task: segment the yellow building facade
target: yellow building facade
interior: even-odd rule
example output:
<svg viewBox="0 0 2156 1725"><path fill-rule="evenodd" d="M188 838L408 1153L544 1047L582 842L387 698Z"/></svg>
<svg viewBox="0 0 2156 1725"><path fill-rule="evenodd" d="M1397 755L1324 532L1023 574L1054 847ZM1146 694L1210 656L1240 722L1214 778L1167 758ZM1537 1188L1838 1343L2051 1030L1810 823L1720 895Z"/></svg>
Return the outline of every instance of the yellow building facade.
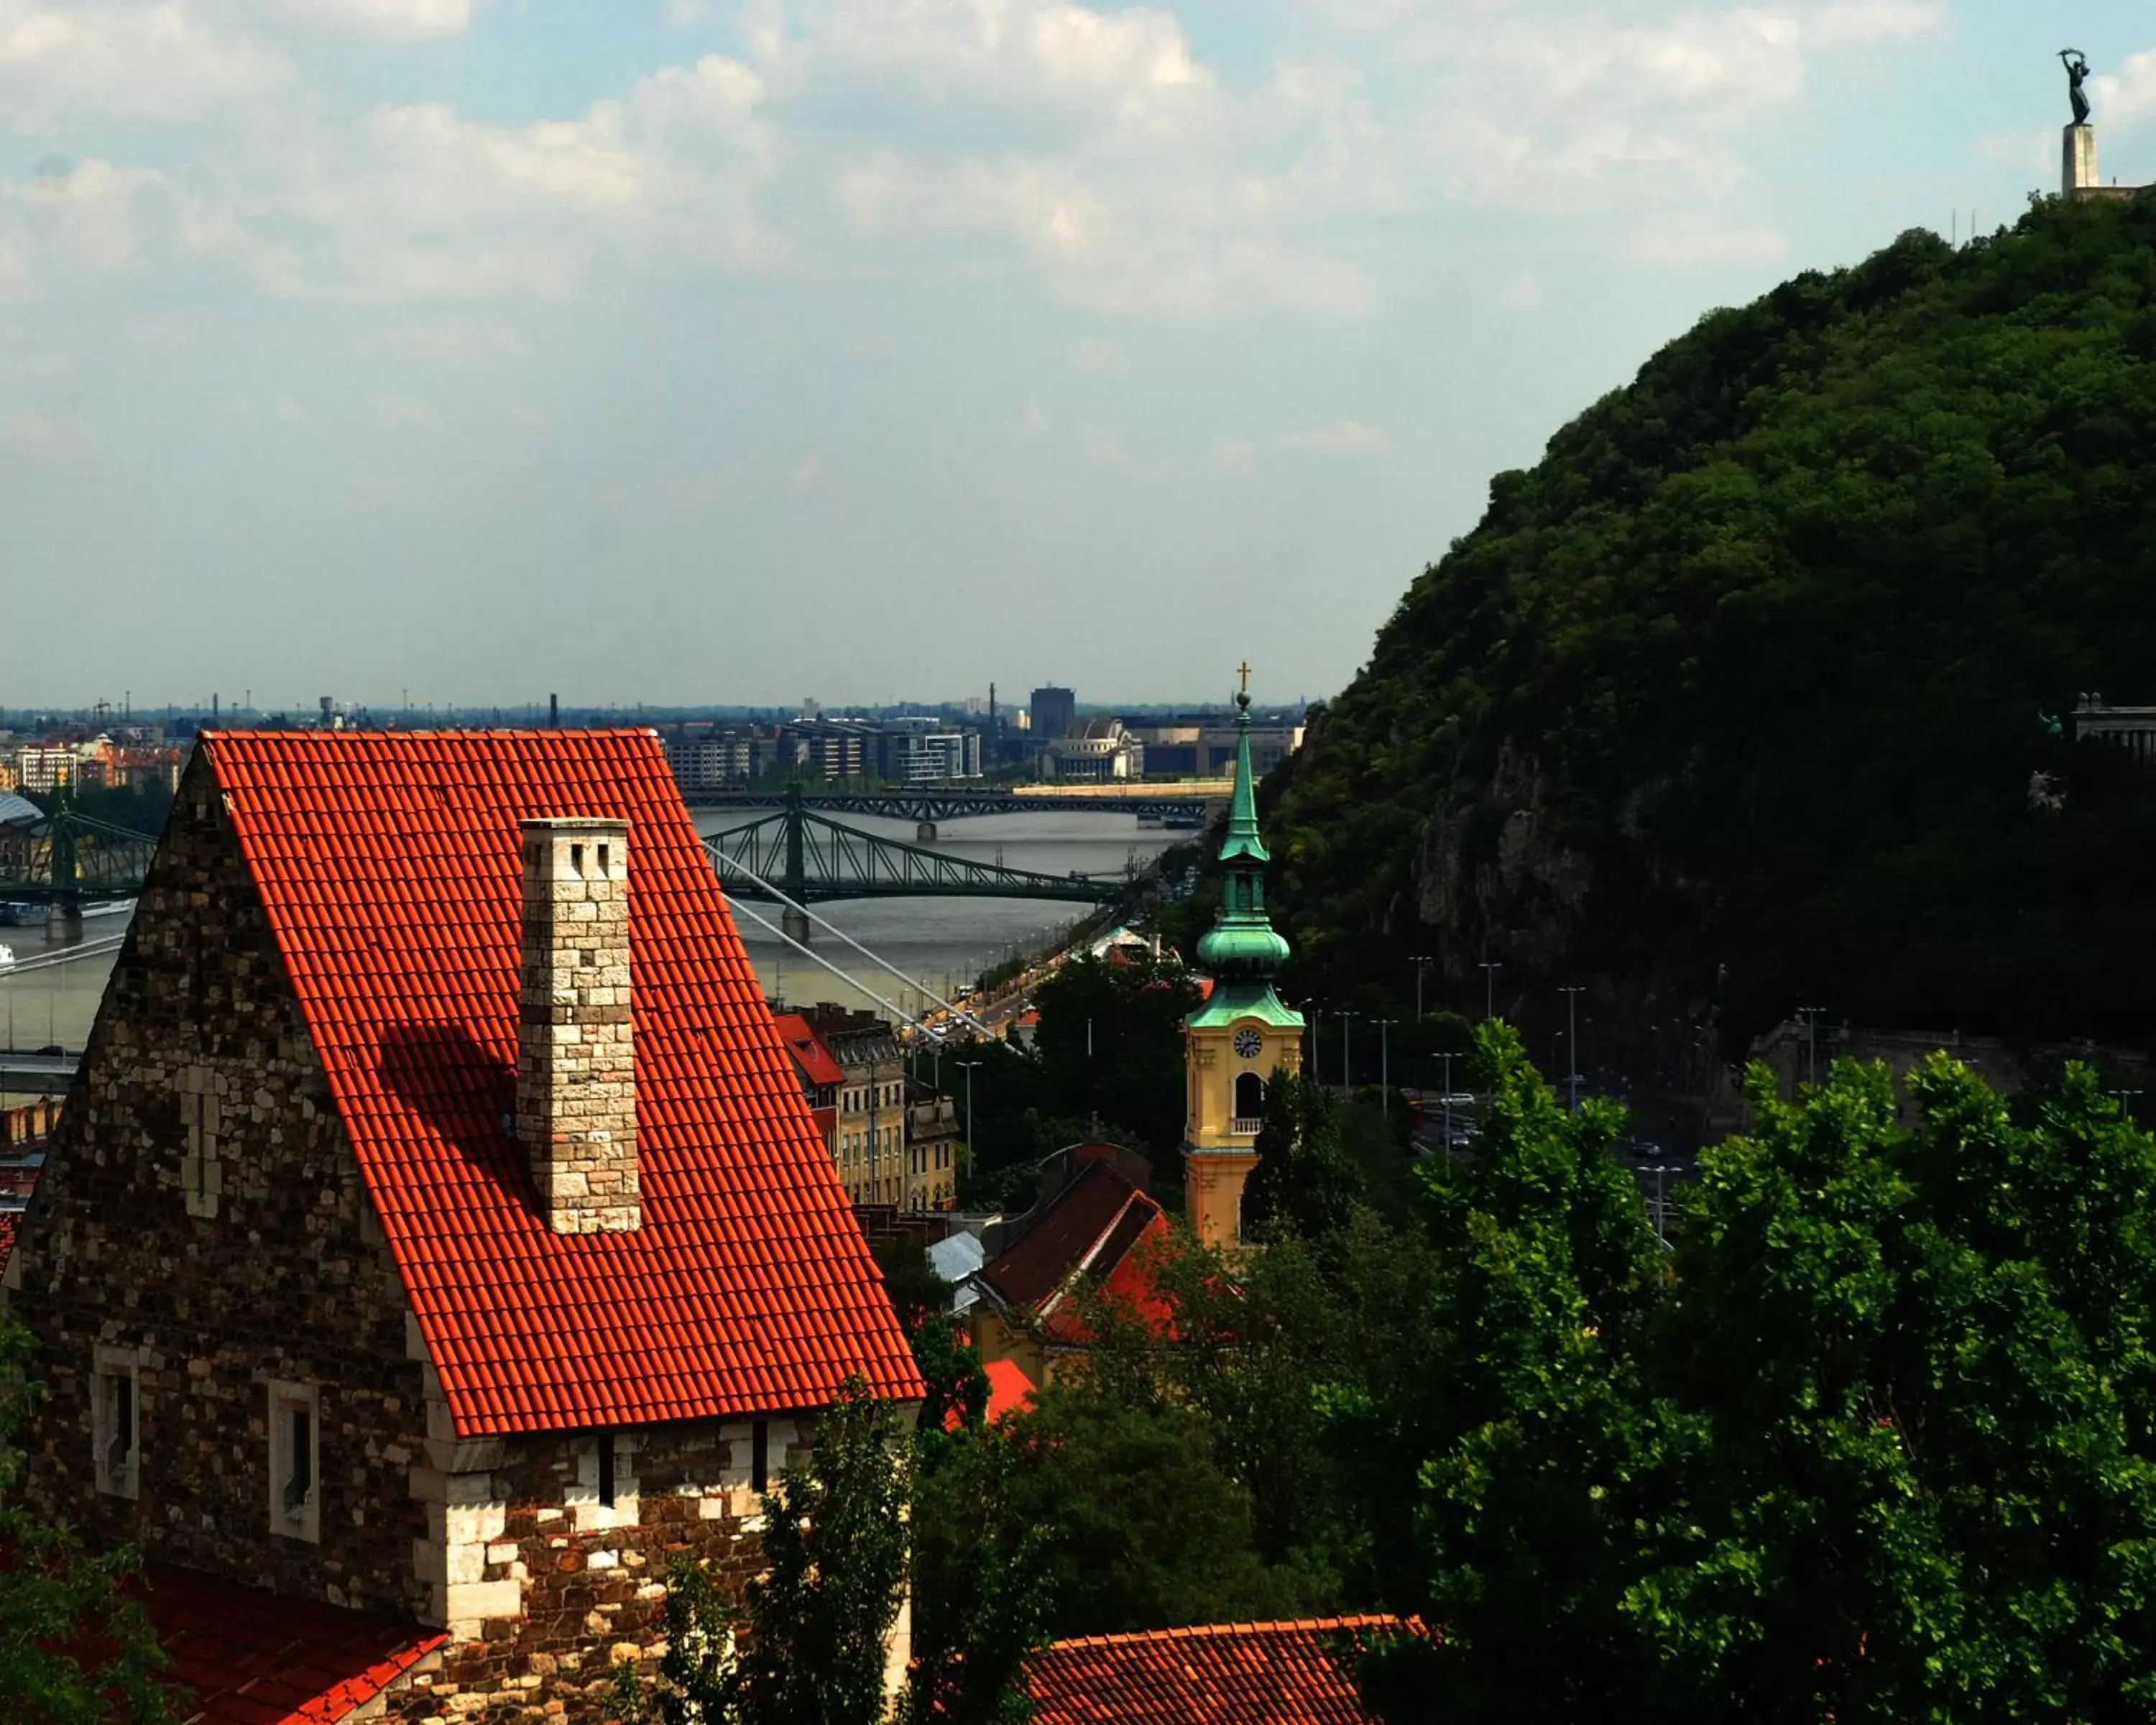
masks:
<svg viewBox="0 0 2156 1725"><path fill-rule="evenodd" d="M1215 1246L1240 1244L1244 1188L1255 1166L1266 1089L1276 1074L1300 1074L1305 1019L1280 1000L1273 981L1289 955L1288 942L1272 928L1264 903L1264 874L1269 858L1258 829L1250 744L1247 684L1237 697L1238 757L1226 837L1219 855L1225 868L1219 915L1199 945L1199 958L1214 978L1206 1003L1184 1021L1187 1096L1184 1157L1186 1217L1201 1240Z"/></svg>

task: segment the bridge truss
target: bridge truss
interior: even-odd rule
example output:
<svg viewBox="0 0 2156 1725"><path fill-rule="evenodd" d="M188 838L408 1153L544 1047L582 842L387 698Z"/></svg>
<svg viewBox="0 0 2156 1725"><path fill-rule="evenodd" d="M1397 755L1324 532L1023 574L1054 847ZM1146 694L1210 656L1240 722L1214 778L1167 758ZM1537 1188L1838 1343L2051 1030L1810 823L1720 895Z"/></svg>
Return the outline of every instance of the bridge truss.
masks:
<svg viewBox="0 0 2156 1725"><path fill-rule="evenodd" d="M0 828L0 903L42 906L77 914L85 902L133 897L141 891L157 845L155 838L81 814L64 803L55 812L26 827Z"/></svg>
<svg viewBox="0 0 2156 1725"><path fill-rule="evenodd" d="M797 790L779 812L704 840L722 886L732 896L777 901L757 876L798 903L850 898L912 896L1013 897L1099 904L1113 902L1126 895L1130 883L1121 876L1059 875L977 861L918 845L880 838L811 812Z"/></svg>
<svg viewBox="0 0 2156 1725"><path fill-rule="evenodd" d="M780 791L725 790L685 793L685 800L694 809L791 808L796 801L817 812L912 821L925 825L966 818L1019 813L1123 813L1188 820L1225 801L1225 793L1212 788L1165 786L1096 797L1060 796L988 789L932 788L866 790L824 789L803 793L797 783Z"/></svg>

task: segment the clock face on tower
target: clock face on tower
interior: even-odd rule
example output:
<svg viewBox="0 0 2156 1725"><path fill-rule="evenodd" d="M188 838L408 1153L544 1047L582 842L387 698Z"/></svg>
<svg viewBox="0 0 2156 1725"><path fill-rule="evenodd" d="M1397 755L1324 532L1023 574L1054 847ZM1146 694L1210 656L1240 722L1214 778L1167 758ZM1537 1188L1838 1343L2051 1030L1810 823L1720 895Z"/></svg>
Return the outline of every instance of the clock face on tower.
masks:
<svg viewBox="0 0 2156 1725"><path fill-rule="evenodd" d="M1261 1034L1255 1029L1245 1028L1235 1033L1233 1045L1236 1055L1243 1060L1249 1060L1257 1059L1262 1050L1263 1043Z"/></svg>

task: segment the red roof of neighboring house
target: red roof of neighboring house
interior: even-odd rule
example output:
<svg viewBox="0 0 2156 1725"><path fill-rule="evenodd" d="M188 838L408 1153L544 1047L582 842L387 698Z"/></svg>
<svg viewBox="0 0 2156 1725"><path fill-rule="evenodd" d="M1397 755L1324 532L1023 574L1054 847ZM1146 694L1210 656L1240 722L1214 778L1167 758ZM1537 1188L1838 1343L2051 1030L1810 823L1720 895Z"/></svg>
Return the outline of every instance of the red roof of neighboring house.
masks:
<svg viewBox="0 0 2156 1725"><path fill-rule="evenodd" d="M1035 1385L1014 1360L1004 1358L987 1362L983 1368L989 1384L989 1397L985 1411L985 1420L991 1425L1006 1414L1024 1411L1030 1407Z"/></svg>
<svg viewBox="0 0 2156 1725"><path fill-rule="evenodd" d="M1170 1228L1162 1207L1107 1160L1091 1160L1014 1245L978 1273L991 1291L1008 1305L1031 1307L1058 1338L1078 1343L1085 1338L1075 1315L1059 1310L1075 1278L1082 1272L1149 1317L1167 1317L1158 1307L1138 1245L1147 1239L1166 1240Z"/></svg>
<svg viewBox="0 0 2156 1725"><path fill-rule="evenodd" d="M441 1632L320 1604L296 1600L182 1569L151 1565L143 1600L161 1641L173 1660L164 1676L192 1692L178 1711L182 1725L338 1725L449 1639Z"/></svg>
<svg viewBox="0 0 2156 1725"><path fill-rule="evenodd" d="M777 1015L773 1021L780 1038L808 1081L814 1085L843 1085L845 1075L819 1036L801 1014L796 1013Z"/></svg>
<svg viewBox="0 0 2156 1725"><path fill-rule="evenodd" d="M203 742L461 1436L822 1407L856 1371L879 1395L918 1397L921 1382L657 739L646 732L511 733L213 732ZM527 1163L502 1124L514 1101L521 914L520 820L569 815L628 822L641 1225L633 1231L555 1235L539 1210Z"/></svg>
<svg viewBox="0 0 2156 1725"><path fill-rule="evenodd" d="M1029 1668L1035 1725L1368 1725L1343 1651L1370 1631L1398 1628L1397 1618L1363 1616L1286 1622L1214 1625L1059 1641L1038 1656Z"/></svg>
<svg viewBox="0 0 2156 1725"><path fill-rule="evenodd" d="M13 1247L22 1216L22 1212L0 1212L0 1272L3 1272Z"/></svg>

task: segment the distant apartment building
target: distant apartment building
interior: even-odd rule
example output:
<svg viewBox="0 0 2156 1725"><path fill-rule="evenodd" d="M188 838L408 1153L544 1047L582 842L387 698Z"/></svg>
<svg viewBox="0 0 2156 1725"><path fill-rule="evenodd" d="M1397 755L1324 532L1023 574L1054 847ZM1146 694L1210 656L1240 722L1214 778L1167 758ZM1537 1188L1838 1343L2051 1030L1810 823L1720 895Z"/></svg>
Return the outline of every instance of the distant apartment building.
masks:
<svg viewBox="0 0 2156 1725"><path fill-rule="evenodd" d="M1111 783L1142 778L1147 768L1145 746L1116 718L1091 719L1048 744L1043 765L1047 777L1059 783Z"/></svg>
<svg viewBox="0 0 2156 1725"><path fill-rule="evenodd" d="M874 745L870 727L863 721L817 717L792 721L782 727L779 738L779 764L795 774L833 783L861 779L867 775Z"/></svg>
<svg viewBox="0 0 2156 1725"><path fill-rule="evenodd" d="M14 759L16 785L22 792L49 793L83 783L83 760L74 747L64 744L34 744L17 749Z"/></svg>
<svg viewBox="0 0 2156 1725"><path fill-rule="evenodd" d="M979 778L983 772L982 735L978 730L953 726L932 716L902 716L881 726L878 742L878 772L891 783L933 783Z"/></svg>
<svg viewBox="0 0 2156 1725"><path fill-rule="evenodd" d="M751 782L769 770L780 756L778 744L772 736L751 726L711 727L684 725L667 742L667 761L680 788L685 793L716 790Z"/></svg>
<svg viewBox="0 0 2156 1725"><path fill-rule="evenodd" d="M904 1209L918 1213L954 1208L956 1204L956 1178L963 1136L954 1100L924 1082L906 1081L906 1161Z"/></svg>
<svg viewBox="0 0 2156 1725"><path fill-rule="evenodd" d="M1068 734L1076 725L1076 706L1075 691L1066 687L1046 686L1033 690L1029 704L1030 730L1036 743L1050 742Z"/></svg>
<svg viewBox="0 0 2156 1725"><path fill-rule="evenodd" d="M1146 772L1155 777L1225 778L1235 772L1238 732L1231 714L1195 713L1128 717L1125 721L1128 732L1144 746ZM1254 714L1250 732L1253 770L1261 777L1301 746L1306 727L1299 716L1291 712L1262 716Z"/></svg>
<svg viewBox="0 0 2156 1725"><path fill-rule="evenodd" d="M961 1130L950 1099L906 1076L904 1054L889 1024L874 1014L823 1003L778 1016L775 1023L850 1202L916 1214L953 1207Z"/></svg>

